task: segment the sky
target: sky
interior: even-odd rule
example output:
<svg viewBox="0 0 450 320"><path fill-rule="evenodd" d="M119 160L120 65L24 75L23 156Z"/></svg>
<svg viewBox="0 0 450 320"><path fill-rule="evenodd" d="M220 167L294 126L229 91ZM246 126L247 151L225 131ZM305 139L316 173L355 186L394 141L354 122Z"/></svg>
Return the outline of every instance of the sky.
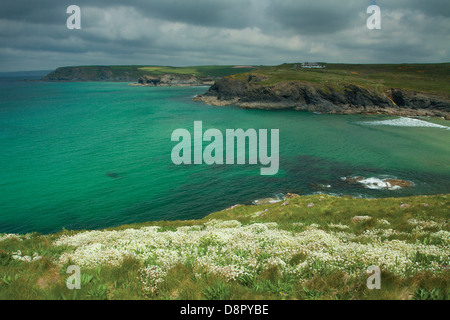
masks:
<svg viewBox="0 0 450 320"><path fill-rule="evenodd" d="M370 30L365 22L372 15L367 13L367 7L375 1L360 0L126 0L0 0L0 71L50 70L63 66L92 65L162 65L177 66L200 65L276 65L288 62L371 63L427 63L450 62L450 0L380 0L376 2L381 11L381 29ZM71 15L65 12L70 5L78 5L81 10L81 29L67 29L66 21Z"/></svg>

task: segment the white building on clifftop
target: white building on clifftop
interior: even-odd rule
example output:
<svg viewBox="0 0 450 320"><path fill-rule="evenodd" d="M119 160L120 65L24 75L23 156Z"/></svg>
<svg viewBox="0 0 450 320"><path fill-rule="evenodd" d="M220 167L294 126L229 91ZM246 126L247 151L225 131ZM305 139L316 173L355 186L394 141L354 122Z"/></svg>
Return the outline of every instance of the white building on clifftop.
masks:
<svg viewBox="0 0 450 320"><path fill-rule="evenodd" d="M302 68L324 68L325 66L319 63L315 63L305 62L303 63L302 64Z"/></svg>

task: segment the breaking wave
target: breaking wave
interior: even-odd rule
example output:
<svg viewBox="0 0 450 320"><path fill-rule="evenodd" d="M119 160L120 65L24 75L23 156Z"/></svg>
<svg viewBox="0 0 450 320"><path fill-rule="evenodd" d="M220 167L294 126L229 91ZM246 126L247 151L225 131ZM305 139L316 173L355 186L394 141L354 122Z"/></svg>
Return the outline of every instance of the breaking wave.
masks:
<svg viewBox="0 0 450 320"><path fill-rule="evenodd" d="M353 183L358 183L364 186L365 188L375 190L398 190L407 187L412 187L416 185L413 182L404 180L400 180L395 178L385 178L371 177L367 178L363 177L342 177L341 179L348 182Z"/></svg>
<svg viewBox="0 0 450 320"><path fill-rule="evenodd" d="M440 128L448 130L450 130L450 127L445 126L414 118L400 117L401 118L387 120L371 121L360 122L362 123L360 124L369 125L385 125L389 126L408 127L429 127Z"/></svg>

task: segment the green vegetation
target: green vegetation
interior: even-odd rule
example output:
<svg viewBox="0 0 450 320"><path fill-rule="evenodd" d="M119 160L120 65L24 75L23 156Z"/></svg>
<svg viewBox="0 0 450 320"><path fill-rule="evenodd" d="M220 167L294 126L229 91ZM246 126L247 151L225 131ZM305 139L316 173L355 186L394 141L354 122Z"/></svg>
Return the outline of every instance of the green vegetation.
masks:
<svg viewBox="0 0 450 320"><path fill-rule="evenodd" d="M295 64L284 64L277 66L254 67L244 66L239 67L233 66L194 66L182 67L160 66L89 66L67 67L58 68L42 79L47 80L84 81L135 81L144 75L155 76L166 74L177 74L194 75L201 79L211 79L229 76L235 79L247 80L250 74L261 76L263 80L261 84L271 84L288 81L297 81L310 83L320 87L325 90L331 87L335 90L343 90L344 85L351 84L361 86L376 92L381 93L390 88L396 88L429 94L444 98L450 99L450 63L431 64L333 64L327 63L323 69L303 69L300 64L294 69Z"/></svg>
<svg viewBox="0 0 450 320"><path fill-rule="evenodd" d="M296 69L293 64L285 64L278 66L262 67L250 73L267 78L260 84L272 84L287 81L298 81L312 83L322 87L329 86L337 90L343 88L343 84L352 84L364 87L370 90L380 93L390 88L397 88L439 96L445 98L450 98L450 63L431 64L331 64L327 63L325 68L321 69L310 69L302 68L300 63ZM243 80L247 78L249 74L234 75L234 78Z"/></svg>
<svg viewBox="0 0 450 320"><path fill-rule="evenodd" d="M37 234L15 235L0 234L0 299L224 299L406 299L437 300L450 298L449 248L450 242L449 217L450 199L448 195L418 196L405 198L367 199L315 195L311 196L289 196L285 202L256 206L238 205L212 214L200 220L150 222L123 226L100 231L63 231L56 234L44 235ZM68 265L79 265L81 269L81 290L69 290L66 286ZM366 271L369 265L378 265L381 269L381 290L369 290L366 285L368 275Z"/></svg>
<svg viewBox="0 0 450 320"><path fill-rule="evenodd" d="M115 78L124 79L129 78L131 82L147 74L142 70L139 69L144 66L77 66L75 67L62 67L58 68L43 78L45 80L70 81L91 81L114 80Z"/></svg>
<svg viewBox="0 0 450 320"><path fill-rule="evenodd" d="M155 76L165 74L177 74L196 75L199 79L221 77L250 71L254 68L244 68L232 66L201 66L181 67L159 66L75 66L71 67L64 67L58 68L43 78L44 80L59 81L136 81L145 75L150 76Z"/></svg>
<svg viewBox="0 0 450 320"><path fill-rule="evenodd" d="M184 74L195 75L200 78L216 77L220 77L229 76L235 74L244 73L253 70L253 68L249 68L241 67L237 68L234 66L198 66L180 67L158 66L149 66L145 67L139 68L139 70L144 71L149 75L174 74Z"/></svg>

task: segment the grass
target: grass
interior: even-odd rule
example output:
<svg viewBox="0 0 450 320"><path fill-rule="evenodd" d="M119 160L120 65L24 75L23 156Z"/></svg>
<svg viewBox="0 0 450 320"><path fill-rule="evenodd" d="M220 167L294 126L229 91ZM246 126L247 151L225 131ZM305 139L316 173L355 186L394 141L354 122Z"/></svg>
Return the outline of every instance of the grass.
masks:
<svg viewBox="0 0 450 320"><path fill-rule="evenodd" d="M244 73L253 70L253 68L234 68L234 66L197 66L181 67L159 66L150 66L144 67L138 69L144 71L150 75L173 74L187 74L191 75L193 74L200 78L216 77L220 77L229 76L235 74Z"/></svg>
<svg viewBox="0 0 450 320"><path fill-rule="evenodd" d="M196 66L182 67L160 66L151 66L133 65L131 66L89 66L67 67L62 67L55 70L45 77L69 80L69 81L75 77L81 78L85 80L96 81L103 80L106 74L112 79L121 78L137 79L145 75L154 76L165 74L195 75L201 79L213 79L218 77L222 77L251 71L254 68L236 68L233 66Z"/></svg>
<svg viewBox="0 0 450 320"><path fill-rule="evenodd" d="M448 195L420 196L404 198L364 199L316 195L290 198L286 202L256 206L241 205L214 213L200 220L151 222L121 226L95 233L102 245L96 255L108 255L116 247L106 240L109 232L116 236L114 244L123 240L131 249L118 264L96 263L81 266L81 290L69 290L66 285L68 265L81 263L75 253L93 241L94 233L82 231L64 231L54 234L0 235L0 299L111 300L131 299L198 300L249 300L274 299L278 300L305 299L317 300L380 299L441 300L450 298L449 249L448 235L449 227L450 199ZM382 267L381 290L369 290L366 285L368 276L365 271L372 260L361 257L371 251L358 253L354 263L344 268L333 268L334 260L328 261L317 252L331 254L340 248L327 240L329 236L339 236L346 248L385 244L395 252L395 246L413 246L418 250L410 254L408 268L399 272L395 269L396 263ZM138 232L150 227L160 227L153 233L159 244L151 247L139 240L138 235L120 236L120 232ZM256 265L251 272L239 272L232 276L226 271L228 267L244 265L253 258ZM74 245L57 243L56 240L92 234L83 244ZM237 241L230 245L223 239L236 231L236 239L249 237L248 247ZM288 242L312 231L312 239L297 247ZM22 257L36 255L42 258L30 262L17 259L18 255ZM213 256L217 258L214 268L202 263ZM168 253L178 252L172 259L160 258ZM272 258L280 258L285 262L272 264ZM183 229L185 238L177 238ZM354 219L358 216L369 216L365 219ZM184 242L193 240L192 247ZM287 249L284 255L277 251ZM273 234L282 234L277 239ZM322 234L324 239L315 239ZM69 259L61 259L65 254ZM184 253L186 258L179 259Z"/></svg>
<svg viewBox="0 0 450 320"><path fill-rule="evenodd" d="M237 68L231 65L225 66L191 66L183 67L161 66L93 66L65 67L59 68L52 72L50 76L69 80L73 77L73 73L76 69L77 76L86 79L96 80L100 79L111 72L112 78L122 78L127 77L137 79L145 75L154 76L165 74L172 74L195 75L201 79L212 79L224 77L231 77L235 79L246 80L250 74L261 76L265 79L259 83L263 85L269 85L281 82L298 81L312 84L326 91L332 89L338 92L344 90L345 85L352 84L364 87L371 91L381 93L391 88L397 88L436 96L446 99L450 99L450 63L430 64L332 64L328 63L324 69L304 69L300 67L294 70L294 64L284 64L277 66L263 66L247 68Z"/></svg>
<svg viewBox="0 0 450 320"><path fill-rule="evenodd" d="M260 83L269 85L281 82L292 81L298 81L312 83L326 90L327 85L338 91L343 89L343 84L352 84L364 87L379 93L391 88L400 88L406 90L424 93L450 99L450 63L430 64L328 64L322 69L302 69L299 64L298 69L294 69L294 64L286 64L275 66L263 67L251 72L253 74L260 75L266 79ZM243 80L247 78L249 73L244 74L235 75L234 78Z"/></svg>

